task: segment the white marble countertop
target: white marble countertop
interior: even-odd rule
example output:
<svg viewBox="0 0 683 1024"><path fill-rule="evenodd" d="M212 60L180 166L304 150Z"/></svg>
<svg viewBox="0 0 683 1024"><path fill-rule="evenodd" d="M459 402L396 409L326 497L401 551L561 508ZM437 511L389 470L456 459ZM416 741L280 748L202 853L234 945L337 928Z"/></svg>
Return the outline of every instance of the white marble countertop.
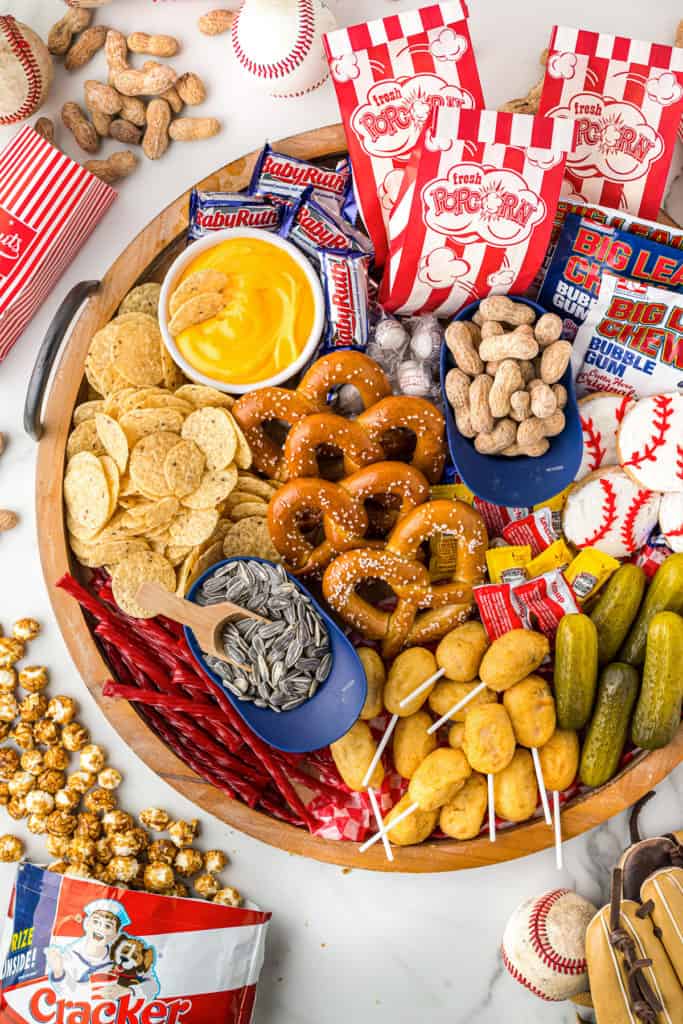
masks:
<svg viewBox="0 0 683 1024"><path fill-rule="evenodd" d="M552 849L521 861L464 873L406 876L342 870L282 853L238 833L204 814L203 841L227 849L233 862L225 877L274 914L255 1016L259 1024L336 1024L353 1019L368 1024L413 1024L424 1019L451 1024L568 1024L575 1019L570 1004L543 1004L506 976L497 951L506 919L518 903L531 895L563 883L598 903L604 896L608 873L627 839L625 815L565 845L565 871L556 872ZM31 661L49 664L55 688L80 699L83 719L125 776L121 802L132 810L156 803L181 816L192 816L194 809L146 768L109 727L80 681L51 614L37 553L34 513L34 444L21 433L23 396L36 351L58 302L74 282L103 274L131 238L174 197L216 167L260 145L267 136L275 138L339 120L331 84L304 99L283 101L247 95L231 68L223 39L202 38L194 25L199 12L221 4L194 0L116 0L98 16L124 30L172 31L183 40L180 68L200 70L211 88L205 111L223 118L224 130L217 138L187 150L177 145L157 164L144 163L122 187L116 205L95 232L0 369L0 428L9 439L0 463L0 507L14 508L22 518L17 530L0 537L0 621L6 627L19 615L36 615L44 624L43 635L31 646ZM523 95L539 75L538 56L555 21L665 42L670 40L681 12L675 0L648 5L620 0L520 0L512 6L500 0L471 0L471 26L487 101L492 107L512 96ZM682 826L683 767L659 787L660 794L642 816L647 834ZM44 34L65 9L59 0L6 0L1 7ZM340 24L349 24L415 3L359 0L330 0ZM56 117L62 102L79 97L82 79L93 76L91 67L72 77L60 68L45 113ZM13 869L0 866L0 904L8 892ZM40 837L25 836L30 856L45 855ZM0 832L16 824L1 815ZM0 146L12 134L0 129Z"/></svg>

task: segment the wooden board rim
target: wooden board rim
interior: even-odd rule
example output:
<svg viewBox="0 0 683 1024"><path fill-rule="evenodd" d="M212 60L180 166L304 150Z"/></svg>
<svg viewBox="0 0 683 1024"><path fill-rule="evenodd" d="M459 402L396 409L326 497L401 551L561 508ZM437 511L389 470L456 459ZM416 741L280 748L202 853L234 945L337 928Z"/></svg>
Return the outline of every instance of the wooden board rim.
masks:
<svg viewBox="0 0 683 1024"><path fill-rule="evenodd" d="M105 274L100 290L84 305L61 357L46 404L43 436L39 448L36 473L36 515L40 558L51 603L66 645L87 687L108 720L132 750L157 774L184 796L234 828L280 849L337 865L372 870L417 873L446 871L485 866L533 853L553 845L553 832L540 819L500 831L494 845L486 837L469 841L435 840L412 847L394 848L395 860L389 864L379 843L362 855L356 843L321 839L232 800L196 775L148 728L129 703L102 697L102 684L110 674L77 603L54 584L71 567L62 509L62 481L66 438L70 421L63 411L73 409L80 383L88 342L94 331L110 318L123 296L186 228L189 189L167 207L137 235ZM565 840L579 835L630 806L683 760L683 724L671 744L650 754L640 754L620 774L600 789L574 798L562 813L562 829ZM304 159L313 159L343 152L347 144L341 123L277 141L273 148ZM236 191L247 184L258 150L227 165L195 186L209 190Z"/></svg>

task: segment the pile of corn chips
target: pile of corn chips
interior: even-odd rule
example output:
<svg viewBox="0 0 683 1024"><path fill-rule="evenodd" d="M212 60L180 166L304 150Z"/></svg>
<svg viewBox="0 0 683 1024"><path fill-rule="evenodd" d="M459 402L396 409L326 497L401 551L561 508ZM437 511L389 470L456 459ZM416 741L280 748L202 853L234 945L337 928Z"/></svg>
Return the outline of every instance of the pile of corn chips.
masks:
<svg viewBox="0 0 683 1024"><path fill-rule="evenodd" d="M214 388L188 383L166 353L156 319L159 285L147 284L134 289L123 302L118 315L93 336L86 361L86 377L96 397L77 405L68 442L64 494L69 541L76 558L87 567L106 566L111 575L114 595L122 610L138 618L152 615L133 599L141 582L154 581L183 597L196 577L224 556L256 555L277 561L279 557L270 540L266 519L267 505L277 486L250 473L251 451L230 410L234 399Z"/></svg>

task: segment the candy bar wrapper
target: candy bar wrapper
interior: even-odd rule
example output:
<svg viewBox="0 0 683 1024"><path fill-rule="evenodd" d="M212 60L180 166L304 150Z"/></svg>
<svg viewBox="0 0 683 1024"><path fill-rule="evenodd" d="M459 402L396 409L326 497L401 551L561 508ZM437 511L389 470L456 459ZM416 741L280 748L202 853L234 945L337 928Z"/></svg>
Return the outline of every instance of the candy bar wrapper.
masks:
<svg viewBox="0 0 683 1024"><path fill-rule="evenodd" d="M354 174L354 186L360 212L375 249L377 266L383 266L388 254L387 233L388 214L401 181L403 169L434 110L446 105L457 109L484 107L483 96L467 23L468 11L465 0L455 0L412 11L403 12L329 33L322 37L344 125Z"/></svg>
<svg viewBox="0 0 683 1024"><path fill-rule="evenodd" d="M567 217L537 300L545 309L557 313L563 320L563 337L573 339L598 295L603 269L625 277L683 292L683 231L665 228L651 222L636 222L639 227L658 236L667 236L673 244L663 244L650 234L634 233L635 223L630 230L593 222L572 214Z"/></svg>
<svg viewBox="0 0 683 1024"><path fill-rule="evenodd" d="M539 113L555 117L576 119L577 142L568 160L564 193L574 200L596 203L654 220L659 211L683 109L683 49L571 28L555 26L552 33Z"/></svg>
<svg viewBox="0 0 683 1024"><path fill-rule="evenodd" d="M567 120L488 111L459 111L443 107L437 112L434 129L426 128L422 147L415 151L405 172L399 196L389 216L389 257L379 296L386 310L403 314L432 311L441 316L453 315L466 304L491 293L524 292L531 284L546 252L564 171L566 157L573 145L573 124Z"/></svg>
<svg viewBox="0 0 683 1024"><path fill-rule="evenodd" d="M314 264L320 265L320 251L324 249L347 250L356 250L371 255L371 244L365 234L354 227L341 215L328 206L314 200L311 187L304 191L299 199L287 209L279 232L281 236L290 241L305 253Z"/></svg>
<svg viewBox="0 0 683 1024"><path fill-rule="evenodd" d="M654 394L679 391L683 388L683 297L668 291L604 272L598 296L573 342L572 365L578 397L597 391L609 391L636 398Z"/></svg>
<svg viewBox="0 0 683 1024"><path fill-rule="evenodd" d="M320 251L321 269L326 308L325 351L351 347L364 351L367 346L369 332L368 313L368 274L370 255L360 252L332 249Z"/></svg>
<svg viewBox="0 0 683 1024"><path fill-rule="evenodd" d="M269 198L264 196L235 193L209 192L194 189L190 195L188 241L194 241L212 232L228 228L247 227L277 232L282 222L285 207Z"/></svg>
<svg viewBox="0 0 683 1024"><path fill-rule="evenodd" d="M281 203L287 203L297 200L306 189L312 189L317 200L325 202L345 214L350 211L349 202L352 191L351 167L348 158L341 159L334 169L325 168L273 150L267 143L258 158L247 190L250 195L266 195Z"/></svg>
<svg viewBox="0 0 683 1024"><path fill-rule="evenodd" d="M106 1024L248 1024L252 1019L258 978L262 964L269 914L196 900L132 891L81 878L64 876L24 862L19 866L5 931L0 1024Z"/></svg>
<svg viewBox="0 0 683 1024"><path fill-rule="evenodd" d="M5 358L37 309L117 196L116 191L50 144L27 125L23 127L0 153L0 363Z"/></svg>

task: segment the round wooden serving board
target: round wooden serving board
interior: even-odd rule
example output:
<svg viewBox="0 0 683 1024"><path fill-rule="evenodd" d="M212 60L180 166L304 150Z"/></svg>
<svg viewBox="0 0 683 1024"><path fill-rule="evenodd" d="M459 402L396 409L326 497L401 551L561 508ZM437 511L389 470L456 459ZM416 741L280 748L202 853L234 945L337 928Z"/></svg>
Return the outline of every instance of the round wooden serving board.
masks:
<svg viewBox="0 0 683 1024"><path fill-rule="evenodd" d="M144 723L129 703L102 697L102 685L110 674L76 601L54 586L67 570L79 575L80 567L70 556L63 517L62 486L66 442L72 415L82 385L84 361L92 335L111 318L124 296L138 282L162 279L165 270L185 244L189 195L187 191L155 218L128 246L104 277L100 288L88 301L75 324L56 371L44 414L44 432L39 449L36 484L38 539L43 570L56 617L71 654L86 685L115 729L150 768L193 802L239 830L272 845L297 854L340 865L386 871L423 872L444 871L483 866L532 853L552 845L552 831L540 820L500 831L493 845L486 836L472 841L433 840L414 847L396 848L394 863L388 863L380 843L361 856L355 843L320 839L230 799L192 772ZM562 824L565 839L580 834L633 804L683 760L683 725L672 743L657 752L639 755L610 784L568 802L563 811ZM342 125L332 125L277 142L273 148L307 160L324 159L346 152L346 141ZM197 185L206 190L237 191L247 186L257 153L232 162Z"/></svg>

